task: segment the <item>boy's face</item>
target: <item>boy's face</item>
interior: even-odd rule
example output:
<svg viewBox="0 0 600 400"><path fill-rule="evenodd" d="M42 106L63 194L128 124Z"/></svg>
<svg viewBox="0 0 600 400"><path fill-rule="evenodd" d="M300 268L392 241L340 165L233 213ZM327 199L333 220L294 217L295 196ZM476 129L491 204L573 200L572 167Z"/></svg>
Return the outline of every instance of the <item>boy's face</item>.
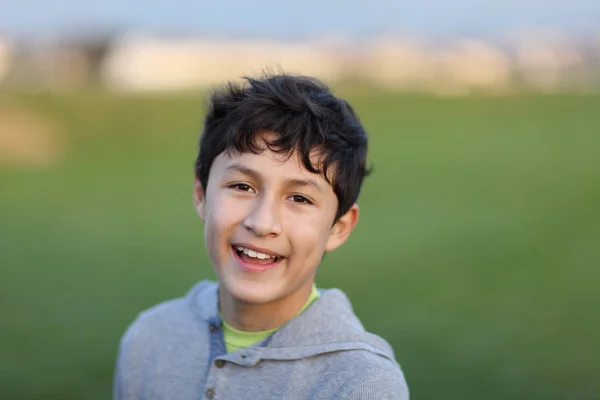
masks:
<svg viewBox="0 0 600 400"><path fill-rule="evenodd" d="M298 293L309 293L318 266L325 252L333 250L345 242L358 220L358 207L355 205L333 225L338 203L336 196L331 185L320 175L311 173L304 168L296 153L289 158L266 149L262 153L220 154L212 163L205 195L198 181L195 186L195 205L200 216L205 222L205 240L210 258L223 288L235 299L244 303L257 304L279 301Z"/></svg>

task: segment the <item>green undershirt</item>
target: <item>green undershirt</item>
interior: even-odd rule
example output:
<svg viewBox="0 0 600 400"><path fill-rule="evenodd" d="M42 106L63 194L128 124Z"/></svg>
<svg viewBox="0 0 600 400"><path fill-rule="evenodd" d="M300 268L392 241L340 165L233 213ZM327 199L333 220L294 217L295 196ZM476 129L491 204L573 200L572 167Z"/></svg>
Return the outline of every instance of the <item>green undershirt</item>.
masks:
<svg viewBox="0 0 600 400"><path fill-rule="evenodd" d="M269 330L252 332L253 331L244 331L238 330L232 327L223 319L223 332L226 349L228 353L248 347L265 339L271 334L280 328L277 328ZM302 308L296 315L296 316L303 312L303 311L319 297L319 293L315 284L313 284L312 291L307 301Z"/></svg>

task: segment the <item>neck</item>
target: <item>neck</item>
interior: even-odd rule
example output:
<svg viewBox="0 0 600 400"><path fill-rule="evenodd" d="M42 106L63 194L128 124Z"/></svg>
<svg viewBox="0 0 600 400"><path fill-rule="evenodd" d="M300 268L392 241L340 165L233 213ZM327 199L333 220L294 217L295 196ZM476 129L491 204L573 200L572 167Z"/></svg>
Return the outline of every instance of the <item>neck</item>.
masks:
<svg viewBox="0 0 600 400"><path fill-rule="evenodd" d="M234 298L224 290L219 290L219 307L222 315L229 325L236 329L244 331L262 331L276 329L283 325L296 316L308 300L312 290L312 282L310 282L296 291L282 298L268 303L256 304L246 303Z"/></svg>

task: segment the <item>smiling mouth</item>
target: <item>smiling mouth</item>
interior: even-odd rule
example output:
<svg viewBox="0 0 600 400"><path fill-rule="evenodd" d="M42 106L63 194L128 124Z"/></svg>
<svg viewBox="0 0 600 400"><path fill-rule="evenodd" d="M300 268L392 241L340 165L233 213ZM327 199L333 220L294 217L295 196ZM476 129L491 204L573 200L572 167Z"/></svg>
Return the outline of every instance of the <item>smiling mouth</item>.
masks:
<svg viewBox="0 0 600 400"><path fill-rule="evenodd" d="M284 259L284 257L265 253L258 252L254 250L241 246L232 246L233 251L237 254L240 259L247 263L251 264L264 265L274 264Z"/></svg>

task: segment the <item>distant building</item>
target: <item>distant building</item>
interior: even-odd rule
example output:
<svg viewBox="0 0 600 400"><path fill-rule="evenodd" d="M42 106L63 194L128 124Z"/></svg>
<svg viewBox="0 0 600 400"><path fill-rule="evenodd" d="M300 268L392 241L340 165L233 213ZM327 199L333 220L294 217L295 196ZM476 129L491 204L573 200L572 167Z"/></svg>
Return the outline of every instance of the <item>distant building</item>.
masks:
<svg viewBox="0 0 600 400"><path fill-rule="evenodd" d="M0 86L7 78L13 62L14 54L14 50L12 44L8 41L10 40L0 37Z"/></svg>
<svg viewBox="0 0 600 400"><path fill-rule="evenodd" d="M389 35L360 40L326 37L310 40L222 39L128 34L117 38L110 35L82 36L52 40L41 40L15 46L0 38L0 82L38 90L73 91L97 84L114 91L170 91L199 89L247 75L255 75L267 70L312 75L331 83L342 80L359 80L393 90L454 95L477 93L501 94L519 90L547 91L600 90L600 38L583 41L557 32L545 33L528 32L499 42L472 38L449 41L442 45L434 45L421 39Z"/></svg>
<svg viewBox="0 0 600 400"><path fill-rule="evenodd" d="M538 91L552 92L557 91L570 90L585 83L588 79L584 55L577 43L559 32L530 32L517 38L514 45L516 70L522 82L526 87Z"/></svg>
<svg viewBox="0 0 600 400"><path fill-rule="evenodd" d="M289 72L315 75L324 79L334 79L340 72L341 64L334 53L316 43L288 43L259 40L242 40L238 41L185 38L162 38L138 36L125 36L115 42L103 63L101 75L107 87L114 90L133 91L156 91L189 89L198 88L233 79L245 75L252 75L262 72L265 68L280 69Z"/></svg>
<svg viewBox="0 0 600 400"><path fill-rule="evenodd" d="M465 39L458 41L436 55L435 63L436 73L435 85L431 88L436 92L443 93L477 92L492 93L505 93L511 85L511 67L509 59L502 51L483 41L472 39Z"/></svg>
<svg viewBox="0 0 600 400"><path fill-rule="evenodd" d="M89 85L98 83L98 66L109 44L108 38L100 37L78 37L64 39L42 38L21 43L14 55L14 65L10 75L11 83L19 87L35 90L68 91L80 90Z"/></svg>
<svg viewBox="0 0 600 400"><path fill-rule="evenodd" d="M368 44L364 54L361 58L358 75L365 77L369 80L387 88L416 91L429 90L433 83L435 76L435 72L432 55L427 45L419 41L403 39L395 37L380 37Z"/></svg>

